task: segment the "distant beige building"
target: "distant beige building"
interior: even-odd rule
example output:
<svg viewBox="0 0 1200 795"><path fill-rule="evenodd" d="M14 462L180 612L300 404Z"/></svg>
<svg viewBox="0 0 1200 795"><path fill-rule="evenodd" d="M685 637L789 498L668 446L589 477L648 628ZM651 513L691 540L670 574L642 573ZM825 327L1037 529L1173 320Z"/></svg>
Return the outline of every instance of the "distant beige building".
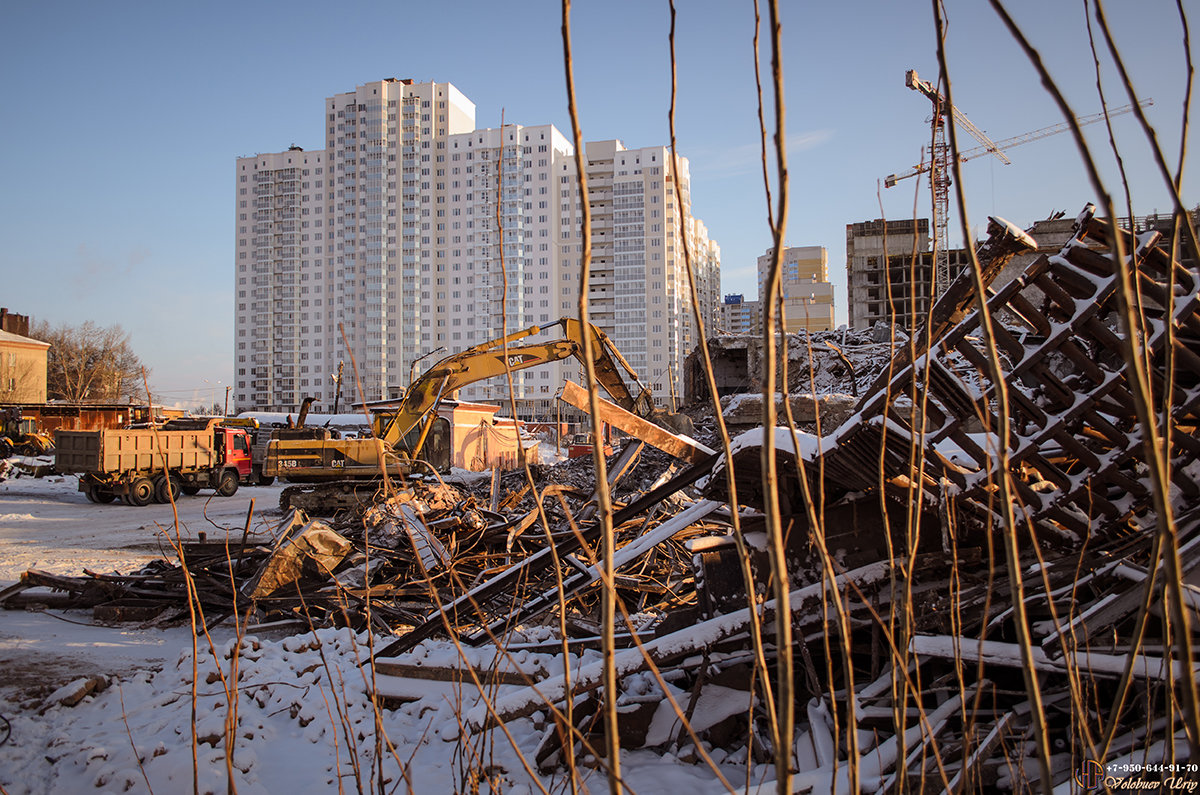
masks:
<svg viewBox="0 0 1200 795"><path fill-rule="evenodd" d="M783 250L780 288L784 300L783 311L786 332L793 333L800 331L824 331L834 329L834 291L828 275L828 253L824 247L816 246L788 247ZM769 249L757 259L759 291L759 301L766 314L765 295L765 285L775 249Z"/></svg>
<svg viewBox="0 0 1200 795"><path fill-rule="evenodd" d="M0 330L0 403L19 404L41 404L47 401L47 365L49 344L22 335Z"/></svg>
<svg viewBox="0 0 1200 795"><path fill-rule="evenodd" d="M727 294L724 298L721 308L721 318L720 331L729 334L737 335L746 334L761 334L762 319L760 301L746 301L743 294Z"/></svg>

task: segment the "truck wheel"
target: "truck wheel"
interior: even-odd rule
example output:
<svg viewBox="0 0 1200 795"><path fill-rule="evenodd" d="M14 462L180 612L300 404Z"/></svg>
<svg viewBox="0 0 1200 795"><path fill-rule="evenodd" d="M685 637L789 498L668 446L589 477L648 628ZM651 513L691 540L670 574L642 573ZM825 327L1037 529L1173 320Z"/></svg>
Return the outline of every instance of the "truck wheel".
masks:
<svg viewBox="0 0 1200 795"><path fill-rule="evenodd" d="M98 501L95 495L95 488L89 488L84 491L86 497L88 501L93 503L97 503Z"/></svg>
<svg viewBox="0 0 1200 795"><path fill-rule="evenodd" d="M238 489L238 479L237 474L230 470L226 470L221 475L217 489L217 493L223 497L229 497L234 495Z"/></svg>
<svg viewBox="0 0 1200 795"><path fill-rule="evenodd" d="M150 503L154 499L155 491L154 486L149 478L142 477L137 479L130 485L129 489L128 498L131 505L140 506L144 506Z"/></svg>
<svg viewBox="0 0 1200 795"><path fill-rule="evenodd" d="M256 485L263 486L269 486L273 484L275 479L273 476L264 476L260 475L257 481Z"/></svg>
<svg viewBox="0 0 1200 795"><path fill-rule="evenodd" d="M6 459L13 454L13 445L8 439L0 437L0 459Z"/></svg>
<svg viewBox="0 0 1200 795"><path fill-rule="evenodd" d="M113 502L117 496L110 491L98 487L94 487L90 496L94 502L101 504L107 504Z"/></svg>
<svg viewBox="0 0 1200 795"><path fill-rule="evenodd" d="M193 496L199 493L200 489L200 486L189 483L185 483L180 486L180 490L184 495Z"/></svg>
<svg viewBox="0 0 1200 795"><path fill-rule="evenodd" d="M167 504L179 498L181 491L180 481L176 476L164 476L155 479L155 500L159 503Z"/></svg>

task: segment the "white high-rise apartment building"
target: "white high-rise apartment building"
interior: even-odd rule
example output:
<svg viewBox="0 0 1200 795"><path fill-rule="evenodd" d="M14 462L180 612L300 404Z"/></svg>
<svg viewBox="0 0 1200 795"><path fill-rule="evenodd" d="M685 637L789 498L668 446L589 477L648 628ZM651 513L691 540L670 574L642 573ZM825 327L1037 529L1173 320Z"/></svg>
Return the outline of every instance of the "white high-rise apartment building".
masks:
<svg viewBox="0 0 1200 795"><path fill-rule="evenodd" d="M585 144L589 210L591 214L592 248L588 298L591 321L606 330L615 345L664 405L682 397L682 365L699 340L684 253L685 234L705 327L713 327L719 314L719 247L709 239L704 224L690 215L690 176L687 159L679 156L673 165L668 147L626 148L619 140L592 142ZM561 165L562 233L559 254L562 268L576 278L580 270L582 211L573 159ZM681 202L677 196L675 181L679 180Z"/></svg>
<svg viewBox="0 0 1200 795"><path fill-rule="evenodd" d="M474 105L450 84L383 80L325 100L326 150L285 152L238 159L236 393L238 407L293 411L305 396L316 396L323 411L332 406L339 361L345 361L341 403L395 396L416 372L440 357L502 335L576 314L580 280L582 207L572 144L551 125L474 129ZM720 251L702 223L683 212L690 202L690 178L684 157L673 169L666 147L627 150L618 140L586 144L593 245L589 299L591 315L664 404L679 393L682 362L698 341L683 254L686 233L705 324L717 323ZM565 378L578 379L579 363L571 360L514 374L518 413L526 418L554 416L554 398ZM496 401L508 398L507 383L498 379L463 388L461 398ZM676 197L674 179L682 186L682 207ZM351 368L352 352L361 392Z"/></svg>
<svg viewBox="0 0 1200 795"><path fill-rule="evenodd" d="M448 142L449 222L446 230L450 269L446 284L435 293L435 304L446 309L447 349L452 352L536 325L546 325L571 312L557 299L570 277L562 272L555 251L560 232L555 166L572 156L573 148L562 134L551 125L527 127L515 124L451 136ZM574 362L537 367L514 373L514 388L520 414L548 416L553 412L553 399L565 372L576 378ZM496 402L509 396L506 379L494 379L463 388L461 398Z"/></svg>

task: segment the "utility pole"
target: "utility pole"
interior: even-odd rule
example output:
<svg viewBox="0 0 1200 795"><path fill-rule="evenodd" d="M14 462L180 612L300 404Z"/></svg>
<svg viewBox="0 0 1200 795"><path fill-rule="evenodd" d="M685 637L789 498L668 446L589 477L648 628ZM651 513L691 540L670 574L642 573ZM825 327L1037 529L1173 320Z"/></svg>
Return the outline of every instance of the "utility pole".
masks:
<svg viewBox="0 0 1200 795"><path fill-rule="evenodd" d="M339 360L338 369L336 375L332 374L330 375L335 384L335 397L332 414L337 415L340 399L342 379L344 364L344 360Z"/></svg>
<svg viewBox="0 0 1200 795"><path fill-rule="evenodd" d="M561 396L565 388L565 384L559 388L555 395L556 421L556 454L560 453L562 446L561 442L562 440L561 403Z"/></svg>

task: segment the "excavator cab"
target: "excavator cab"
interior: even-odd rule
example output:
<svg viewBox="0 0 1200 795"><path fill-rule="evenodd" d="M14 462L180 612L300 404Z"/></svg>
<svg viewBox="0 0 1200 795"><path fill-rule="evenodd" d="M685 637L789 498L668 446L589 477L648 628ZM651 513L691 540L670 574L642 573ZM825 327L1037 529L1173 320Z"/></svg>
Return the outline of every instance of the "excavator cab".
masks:
<svg viewBox="0 0 1200 795"><path fill-rule="evenodd" d="M444 418L440 417L434 420L421 452L420 458L428 463L439 472L448 472L453 463L452 454L451 426L449 421ZM407 435L405 441L409 441Z"/></svg>
<svg viewBox="0 0 1200 795"><path fill-rule="evenodd" d="M442 417L436 417L430 422L423 445L421 441L421 435L426 425L420 424L413 427L394 444L396 451L409 452L420 448L418 459L426 462L438 472L448 472L453 463L451 426L449 421ZM376 412L373 421L373 432L376 437L387 440L390 436L395 415L394 411Z"/></svg>

